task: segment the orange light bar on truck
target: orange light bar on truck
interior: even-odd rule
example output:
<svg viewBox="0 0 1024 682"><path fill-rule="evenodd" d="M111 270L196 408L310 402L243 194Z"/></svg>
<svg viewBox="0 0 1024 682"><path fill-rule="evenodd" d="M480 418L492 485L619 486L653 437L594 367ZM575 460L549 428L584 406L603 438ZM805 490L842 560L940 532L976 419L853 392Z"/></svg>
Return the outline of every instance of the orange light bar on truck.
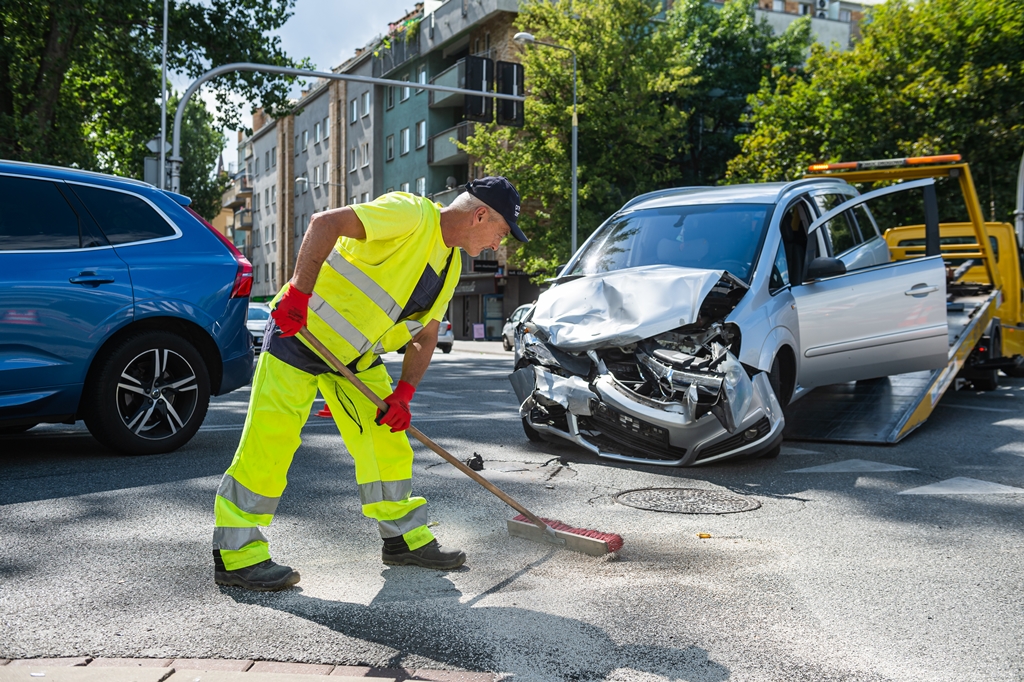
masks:
<svg viewBox="0 0 1024 682"><path fill-rule="evenodd" d="M907 166L946 163L953 163L961 161L961 154L942 155L861 161L828 163L817 163L808 167L808 172L816 172L840 170L865 170L885 168L893 168Z"/></svg>

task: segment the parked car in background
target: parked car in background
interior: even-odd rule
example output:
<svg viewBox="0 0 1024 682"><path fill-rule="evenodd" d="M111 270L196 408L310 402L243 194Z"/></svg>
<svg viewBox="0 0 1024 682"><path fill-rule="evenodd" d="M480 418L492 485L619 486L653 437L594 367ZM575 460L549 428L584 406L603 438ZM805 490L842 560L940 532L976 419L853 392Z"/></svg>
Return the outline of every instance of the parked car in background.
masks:
<svg viewBox="0 0 1024 682"><path fill-rule="evenodd" d="M264 303L250 302L248 306L248 313L246 326L253 338L253 343L255 355L258 356L261 351L264 339L265 329L270 318L271 310L269 306Z"/></svg>
<svg viewBox="0 0 1024 682"><path fill-rule="evenodd" d="M684 466L739 456L777 456L784 424L782 408L814 387L944 367L947 360L946 275L941 256L893 262L869 204L881 198L887 214L895 206L920 215L938 215L931 179L907 182L862 195L840 178L818 178L781 183L665 190L634 198L596 230L517 328L514 384L527 437L563 437L603 457L639 463Z"/></svg>
<svg viewBox="0 0 1024 682"><path fill-rule="evenodd" d="M535 305L531 303L517 307L504 324L502 331L502 343L504 350L509 351L513 350L514 336L516 327L529 310Z"/></svg>
<svg viewBox="0 0 1024 682"><path fill-rule="evenodd" d="M438 331L438 339L436 348L442 351L446 355L452 351L454 340L454 334L450 323L446 318L440 321ZM404 354L407 346L404 346L396 351L400 354Z"/></svg>
<svg viewBox="0 0 1024 682"><path fill-rule="evenodd" d="M251 265L230 242L189 208L190 199L134 180L64 168L0 161L0 433L22 432L39 423L84 420L91 433L106 446L126 454L168 453L189 441L204 420L210 396L229 392L249 382L253 371L253 346L245 325L252 274Z"/></svg>

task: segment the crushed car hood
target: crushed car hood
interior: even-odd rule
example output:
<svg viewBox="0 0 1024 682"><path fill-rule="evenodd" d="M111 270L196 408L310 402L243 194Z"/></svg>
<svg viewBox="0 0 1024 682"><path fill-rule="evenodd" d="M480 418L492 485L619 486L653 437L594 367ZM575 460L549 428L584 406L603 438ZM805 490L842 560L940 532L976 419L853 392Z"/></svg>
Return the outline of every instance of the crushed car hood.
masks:
<svg viewBox="0 0 1024 682"><path fill-rule="evenodd" d="M665 265L650 265L587 276L558 285L541 294L531 317L530 326L537 328L547 335L549 343L568 352L626 346L667 331L696 322L701 304L724 274L723 270L704 270Z"/></svg>

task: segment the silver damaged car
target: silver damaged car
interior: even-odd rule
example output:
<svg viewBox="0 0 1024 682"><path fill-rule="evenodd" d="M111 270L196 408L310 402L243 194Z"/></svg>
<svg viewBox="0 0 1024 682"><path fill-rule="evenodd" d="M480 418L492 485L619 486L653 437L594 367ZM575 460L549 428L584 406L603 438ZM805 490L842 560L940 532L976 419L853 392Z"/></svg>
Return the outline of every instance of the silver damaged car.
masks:
<svg viewBox="0 0 1024 682"><path fill-rule="evenodd" d="M634 198L595 231L515 330L515 372L509 376L519 401L524 430L532 440L566 439L604 458L684 467L736 456L777 456L784 427L783 407L816 386L939 367L946 362L945 272L940 258L892 262L879 225L867 204L884 198L884 206L927 201L926 181L917 181L861 195L850 185L833 177L784 183L666 190Z"/></svg>

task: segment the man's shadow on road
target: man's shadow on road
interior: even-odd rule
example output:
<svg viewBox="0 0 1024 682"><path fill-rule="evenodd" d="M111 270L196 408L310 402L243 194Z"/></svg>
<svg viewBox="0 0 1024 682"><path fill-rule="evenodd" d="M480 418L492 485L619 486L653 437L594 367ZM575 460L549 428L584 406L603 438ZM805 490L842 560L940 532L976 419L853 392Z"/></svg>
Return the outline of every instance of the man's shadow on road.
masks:
<svg viewBox="0 0 1024 682"><path fill-rule="evenodd" d="M663 675L672 680L719 682L730 677L729 669L709 659L706 650L699 647L676 648L638 644L617 644L602 628L579 620L513 606L474 606L478 602L508 586L520 576L547 560L545 556L469 601L461 601L462 594L444 574L412 567L396 567L383 569L384 585L369 605L326 600L308 596L298 589L267 596L235 588L220 588L238 603L272 608L303 618L352 638L380 644L399 651L382 667L399 668L407 656L416 656L467 670L512 673L517 680L604 680L612 671L621 668Z"/></svg>

